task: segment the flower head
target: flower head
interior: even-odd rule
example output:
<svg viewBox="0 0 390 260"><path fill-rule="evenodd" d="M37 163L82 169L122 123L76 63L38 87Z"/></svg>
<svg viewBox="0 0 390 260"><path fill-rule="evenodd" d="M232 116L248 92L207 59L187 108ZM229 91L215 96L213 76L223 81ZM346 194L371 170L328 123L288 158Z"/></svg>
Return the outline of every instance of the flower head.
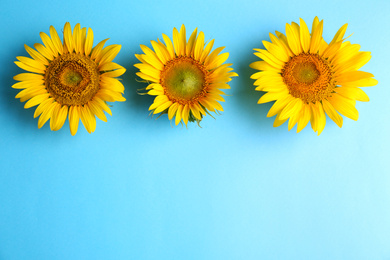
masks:
<svg viewBox="0 0 390 260"><path fill-rule="evenodd" d="M196 28L187 42L186 31L184 24L179 31L175 28L173 30L173 43L167 35L163 34L164 44L159 40L151 41L154 51L146 46L141 45L144 54L135 56L142 62L134 65L141 71L136 74L140 77L150 83L146 89L148 94L156 97L149 109L155 114L168 114L169 121L175 116L175 125L182 121L187 125L188 121L193 122L195 121L199 123L205 115L211 111L215 112L224 110L218 101L224 101L223 97L224 93L221 89L230 89L228 83L233 76L239 76L232 71L231 64L222 64L228 59L229 53L220 54L224 47L220 47L211 52L215 40L212 40L206 44L204 38L204 33L200 32L198 36Z"/></svg>
<svg viewBox="0 0 390 260"><path fill-rule="evenodd" d="M340 128L344 122L340 114L354 120L358 120L358 112L355 107L356 101L369 101L368 96L358 87L373 86L377 84L373 74L358 70L370 60L371 56L370 52L361 52L359 44L352 44L343 38L347 28L347 24L341 27L329 44L322 38L323 22L316 17L313 22L311 33L304 20L300 19L300 25L294 23L286 25L286 35L276 31L276 35L270 34L271 42L263 41L265 49L255 49L255 55L263 60L251 63L251 67L260 71L251 76L255 81L256 90L267 92L259 99L258 104L276 101L268 112L267 117L276 116L274 127L279 126L289 119L288 127L289 131L297 124L297 132L301 131L310 121L312 129L319 134L323 131L326 123L326 113Z"/></svg>
<svg viewBox="0 0 390 260"><path fill-rule="evenodd" d="M93 48L93 33L91 29L82 28L77 24L72 32L70 24L66 23L64 27L62 43L53 25L50 29L50 37L41 31L40 35L44 45L38 43L34 45L36 51L25 44L25 48L32 58L22 57L17 57L18 61L14 64L29 72L16 75L14 79L21 82L12 85L16 89L24 89L15 96L22 102L27 101L24 106L26 109L34 106L38 106L35 111L34 118L40 116L38 122L39 129L50 119L50 128L54 131L59 130L63 126L68 116L71 134L76 135L80 118L89 133L94 132L96 127L96 121L95 116L102 120L107 121L104 111L111 115L111 111L106 102L126 101L122 94L125 88L117 78L127 70L112 61L121 49L120 45L103 46L108 39L102 41Z"/></svg>

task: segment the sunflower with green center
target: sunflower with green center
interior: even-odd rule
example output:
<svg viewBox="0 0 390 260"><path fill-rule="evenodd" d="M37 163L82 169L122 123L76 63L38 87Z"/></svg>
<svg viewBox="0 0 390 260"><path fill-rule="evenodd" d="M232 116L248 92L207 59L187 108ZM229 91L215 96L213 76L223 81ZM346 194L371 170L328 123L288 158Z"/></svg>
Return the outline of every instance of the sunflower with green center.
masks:
<svg viewBox="0 0 390 260"><path fill-rule="evenodd" d="M179 32L175 27L173 30L173 43L167 35L163 34L164 44L159 39L156 41L151 41L154 51L146 46L141 45L144 54L136 55L137 59L142 62L134 65L141 71L136 73L139 77L150 83L146 89L149 95L156 96L152 104L149 109L154 114L168 114L169 121L175 117L175 125L182 121L187 125L188 121L199 123L206 114L210 111L214 112L223 111L221 104L217 101L224 101L223 97L224 93L221 89L228 89L231 87L226 83L231 81L231 77L238 76L230 66L233 64L223 64L227 59L230 54L226 53L219 54L225 47L220 47L211 52L215 40L212 40L206 44L204 38L204 32L197 33L197 29L194 30L187 42L185 25L183 24Z"/></svg>
<svg viewBox="0 0 390 260"><path fill-rule="evenodd" d="M304 20L300 19L300 26L296 23L286 24L286 35L276 31L276 35L270 34L271 42L263 41L265 49L255 49L255 55L263 60L254 62L249 66L260 71L251 76L255 81L256 90L266 92L259 100L258 104L276 101L268 112L267 117L276 116L273 127L278 127L288 120L288 129L291 130L297 123L297 132L301 131L310 121L312 129L319 134L323 131L326 123L326 114L341 128L344 121L340 114L354 120L358 120L358 112L355 106L357 101L369 101L368 97L359 87L373 86L377 84L373 74L358 70L370 60L371 56L370 52L359 51L360 45L351 43L343 38L347 28L347 24L341 27L329 44L322 38L323 28L323 22L316 17L313 22L311 34Z"/></svg>
<svg viewBox="0 0 390 260"><path fill-rule="evenodd" d="M34 43L35 50L25 45L26 50L32 58L22 57L17 57L18 61L14 64L29 72L16 75L13 79L21 81L11 86L16 89L24 89L15 96L22 102L28 101L23 105L26 109L37 105L33 118L40 116L38 122L39 129L50 119L50 130L57 131L62 127L68 116L71 134L76 135L80 118L88 133L94 132L96 127L96 117L106 122L107 120L104 111L111 115L111 111L106 102L125 101L123 96L124 86L116 77L120 76L127 70L112 61L121 49L121 45L111 45L104 47L105 43L108 39L102 41L93 48L93 33L91 29L82 28L77 24L72 32L70 24L66 22L63 32L63 44L54 27L50 26L50 37L41 31L40 35L44 44Z"/></svg>

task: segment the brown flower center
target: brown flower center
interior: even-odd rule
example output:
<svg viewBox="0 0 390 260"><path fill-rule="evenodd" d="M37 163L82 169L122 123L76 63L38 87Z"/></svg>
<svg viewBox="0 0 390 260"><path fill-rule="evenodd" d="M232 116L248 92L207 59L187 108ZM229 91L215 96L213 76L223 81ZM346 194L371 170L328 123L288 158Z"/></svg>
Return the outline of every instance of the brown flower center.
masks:
<svg viewBox="0 0 390 260"><path fill-rule="evenodd" d="M160 84L165 88L165 93L171 101L176 102L183 103L187 103L188 101L195 100L200 97L205 95L208 83L207 77L209 73L205 70L204 66L198 63L197 61L190 57L182 57L182 56L168 62L165 66L161 73Z"/></svg>
<svg viewBox="0 0 390 260"><path fill-rule="evenodd" d="M67 53L69 54L60 55L51 62L47 68L45 74L45 85L48 91L54 98L57 102L63 105L83 105L92 99L99 89L99 71L95 62L88 57L74 53Z"/></svg>
<svg viewBox="0 0 390 260"><path fill-rule="evenodd" d="M336 85L333 79L333 73L328 62L324 60L317 54L310 54L302 53L291 58L285 65L282 71L282 76L284 81L288 88L291 95L297 98L299 98L306 103L320 101L329 96L333 91Z"/></svg>

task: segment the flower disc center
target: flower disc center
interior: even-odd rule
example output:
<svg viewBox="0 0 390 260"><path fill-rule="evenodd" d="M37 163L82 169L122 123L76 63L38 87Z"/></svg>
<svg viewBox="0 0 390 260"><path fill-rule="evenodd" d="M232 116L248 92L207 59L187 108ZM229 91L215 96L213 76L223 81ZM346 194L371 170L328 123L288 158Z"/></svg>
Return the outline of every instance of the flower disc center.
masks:
<svg viewBox="0 0 390 260"><path fill-rule="evenodd" d="M310 62L305 62L301 63L297 63L293 69L293 75L295 78L297 82L301 82L303 83L310 84L314 82L318 77L319 76L319 72L316 67L314 63Z"/></svg>
<svg viewBox="0 0 390 260"><path fill-rule="evenodd" d="M201 65L191 58L187 57L180 57L167 64L161 74L161 83L165 88L168 93L166 93L174 98L181 99L190 100L202 93L206 81L205 76L206 74L204 70Z"/></svg>
<svg viewBox="0 0 390 260"><path fill-rule="evenodd" d="M77 86L81 82L83 78L81 74L79 72L71 70L66 70L68 71L64 71L63 75L62 80L66 85L70 85Z"/></svg>
<svg viewBox="0 0 390 260"><path fill-rule="evenodd" d="M63 105L83 105L92 99L99 89L99 72L96 63L88 57L79 54L69 53L57 57L50 63L45 73L45 85L48 91L54 98L57 102Z"/></svg>
<svg viewBox="0 0 390 260"><path fill-rule="evenodd" d="M322 59L318 54L312 54L302 53L291 58L285 65L282 72L283 79L288 88L291 95L297 98L299 98L306 103L310 102L314 103L328 97L333 91L336 85L333 79L333 73L327 61Z"/></svg>

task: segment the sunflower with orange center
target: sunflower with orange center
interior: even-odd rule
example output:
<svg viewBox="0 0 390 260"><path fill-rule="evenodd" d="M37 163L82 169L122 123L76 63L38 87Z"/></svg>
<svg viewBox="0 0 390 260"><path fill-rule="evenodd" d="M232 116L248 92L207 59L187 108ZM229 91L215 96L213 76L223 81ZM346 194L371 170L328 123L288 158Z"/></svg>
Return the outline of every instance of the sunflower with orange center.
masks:
<svg viewBox="0 0 390 260"><path fill-rule="evenodd" d="M377 84L373 74L358 70L370 60L371 56L370 52L361 52L359 44L352 44L343 38L347 28L347 24L341 27L328 45L322 36L324 23L315 16L310 33L305 21L300 18L300 25L294 22L286 25L286 35L276 31L276 35L270 33L271 42L263 41L265 49L255 49L255 55L263 60L254 62L249 66L260 71L251 76L255 81L256 90L266 92L259 100L258 104L275 101L267 115L269 117L276 116L273 127L278 127L288 120L288 129L291 130L297 123L297 132L301 131L310 121L312 129L320 135L326 124L326 115L342 128L343 120L342 115L354 120L358 119L358 112L355 106L357 101L369 101L368 97L359 87L373 86Z"/></svg>
<svg viewBox="0 0 390 260"><path fill-rule="evenodd" d="M134 65L141 71L136 73L138 76L149 83L146 89L149 95L156 96L152 104L149 109L154 114L168 114L169 121L175 117L175 125L182 121L186 126L189 121L199 123L206 114L210 111L214 112L223 111L221 104L217 101L224 101L223 97L224 93L221 89L228 89L231 87L226 83L231 81L231 77L238 76L230 66L233 64L223 64L227 59L230 54L226 53L219 54L225 47L220 47L211 52L215 40L205 43L204 32L197 33L197 29L195 29L187 42L185 26L183 24L179 32L175 27L173 30L173 43L167 35L163 34L163 39L165 44L159 40L151 42L153 50L144 45L141 45L144 54L136 55L137 59L142 62Z"/></svg>
<svg viewBox="0 0 390 260"><path fill-rule="evenodd" d="M93 33L91 29L82 28L77 24L72 32L70 24L66 22L63 32L63 43L60 39L54 27L50 26L50 37L41 31L40 35L44 44L34 43L35 50L25 45L26 50L32 58L22 57L17 57L18 61L14 64L29 72L16 75L13 79L21 81L11 86L16 89L23 89L16 96L22 102L28 101L23 105L26 109L37 105L33 118L40 116L38 122L39 129L50 119L50 129L56 131L62 128L68 116L71 134L76 135L80 118L88 133L94 132L96 127L96 117L106 122L107 120L105 113L112 114L107 102L126 101L123 96L124 86L116 77L120 76L127 70L112 61L121 49L121 45L111 45L104 47L105 43L108 39L102 41L93 48Z"/></svg>

